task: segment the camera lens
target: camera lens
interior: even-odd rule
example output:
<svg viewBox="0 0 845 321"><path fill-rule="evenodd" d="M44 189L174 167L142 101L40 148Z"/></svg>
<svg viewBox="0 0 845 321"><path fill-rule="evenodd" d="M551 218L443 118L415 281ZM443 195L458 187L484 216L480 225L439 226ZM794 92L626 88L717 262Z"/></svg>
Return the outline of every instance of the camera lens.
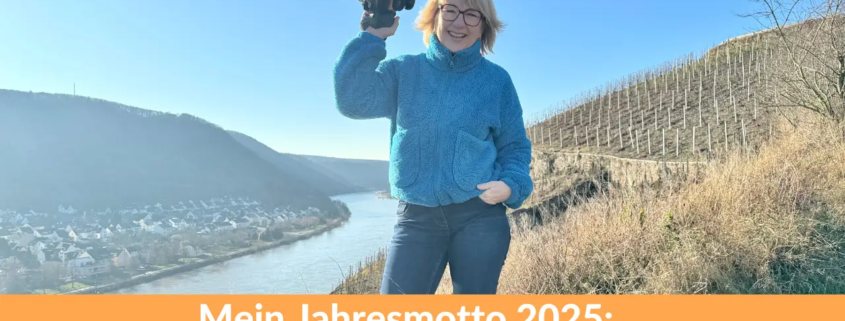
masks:
<svg viewBox="0 0 845 321"><path fill-rule="evenodd" d="M406 5L405 9L408 10L414 9L413 8L415 4L415 0L406 0Z"/></svg>

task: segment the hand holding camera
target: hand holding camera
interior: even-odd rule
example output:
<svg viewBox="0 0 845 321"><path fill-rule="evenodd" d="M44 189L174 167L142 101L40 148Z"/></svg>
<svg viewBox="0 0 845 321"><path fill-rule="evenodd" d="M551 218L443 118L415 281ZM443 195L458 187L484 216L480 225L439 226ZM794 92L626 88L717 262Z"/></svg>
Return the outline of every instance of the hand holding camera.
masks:
<svg viewBox="0 0 845 321"><path fill-rule="evenodd" d="M362 16L361 29L386 40L390 36L394 35L398 26L399 18L396 14L396 11L409 10L413 8L415 4L415 0L359 0L362 4L365 12Z"/></svg>
<svg viewBox="0 0 845 321"><path fill-rule="evenodd" d="M368 19L372 19L373 14L367 11L365 11L362 16L362 28L367 28L363 30L381 38L386 40L389 37L394 35L398 27L399 19L400 19L397 15L394 19L392 26L385 28L380 28L376 29L369 25L365 25L364 21L367 21Z"/></svg>

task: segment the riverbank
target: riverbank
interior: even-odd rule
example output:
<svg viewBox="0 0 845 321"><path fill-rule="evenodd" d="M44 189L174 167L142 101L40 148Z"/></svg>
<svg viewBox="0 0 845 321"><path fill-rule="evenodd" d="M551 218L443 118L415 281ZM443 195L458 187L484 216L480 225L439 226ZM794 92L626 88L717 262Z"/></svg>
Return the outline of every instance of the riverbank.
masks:
<svg viewBox="0 0 845 321"><path fill-rule="evenodd" d="M397 198L395 198L391 195L389 191L378 191L377 193L376 191L376 196L380 199L390 199L394 200Z"/></svg>
<svg viewBox="0 0 845 321"><path fill-rule="evenodd" d="M141 284L151 282L166 277L200 268L244 256L257 253L311 238L342 226L348 222L348 217L313 229L302 231L287 233L285 239L278 241L265 243L258 245L224 254L216 255L212 257L198 261L147 273L135 276L129 279L122 281L103 285L93 286L82 289L66 292L61 294L100 294L109 293Z"/></svg>

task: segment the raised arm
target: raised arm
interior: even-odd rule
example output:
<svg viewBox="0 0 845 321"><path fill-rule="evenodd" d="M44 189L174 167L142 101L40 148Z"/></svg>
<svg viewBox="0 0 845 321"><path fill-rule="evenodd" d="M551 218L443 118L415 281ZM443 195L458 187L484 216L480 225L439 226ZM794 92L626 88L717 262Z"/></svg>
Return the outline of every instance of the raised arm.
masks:
<svg viewBox="0 0 845 321"><path fill-rule="evenodd" d="M501 168L499 179L510 187L512 196L503 203L508 207L514 209L521 207L523 203L533 192L534 184L530 174L530 164L532 160L532 148L531 143L526 134L523 118L523 113L517 93L513 84L508 76L507 84L503 93L501 115L501 127L494 135L494 139L498 152L497 161Z"/></svg>
<svg viewBox="0 0 845 321"><path fill-rule="evenodd" d="M393 60L385 60L386 54L386 41L368 32L362 31L345 46L333 69L336 107L341 114L352 119L370 119L390 117L395 112L397 101L397 82L395 70L397 62Z"/></svg>

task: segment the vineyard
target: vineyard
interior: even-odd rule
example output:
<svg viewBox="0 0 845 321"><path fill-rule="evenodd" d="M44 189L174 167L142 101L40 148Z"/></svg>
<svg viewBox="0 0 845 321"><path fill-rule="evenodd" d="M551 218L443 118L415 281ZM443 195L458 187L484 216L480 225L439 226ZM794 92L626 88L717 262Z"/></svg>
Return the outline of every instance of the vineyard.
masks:
<svg viewBox="0 0 845 321"><path fill-rule="evenodd" d="M544 112L542 116L530 122L527 127L529 137L535 146L569 151L666 161L702 161L726 154L732 150L756 150L760 143L772 136L772 118L779 112L768 107L774 86L770 83L772 66L778 64L778 47L767 33L760 33L730 40L702 54L693 54L656 68L631 75Z"/></svg>

